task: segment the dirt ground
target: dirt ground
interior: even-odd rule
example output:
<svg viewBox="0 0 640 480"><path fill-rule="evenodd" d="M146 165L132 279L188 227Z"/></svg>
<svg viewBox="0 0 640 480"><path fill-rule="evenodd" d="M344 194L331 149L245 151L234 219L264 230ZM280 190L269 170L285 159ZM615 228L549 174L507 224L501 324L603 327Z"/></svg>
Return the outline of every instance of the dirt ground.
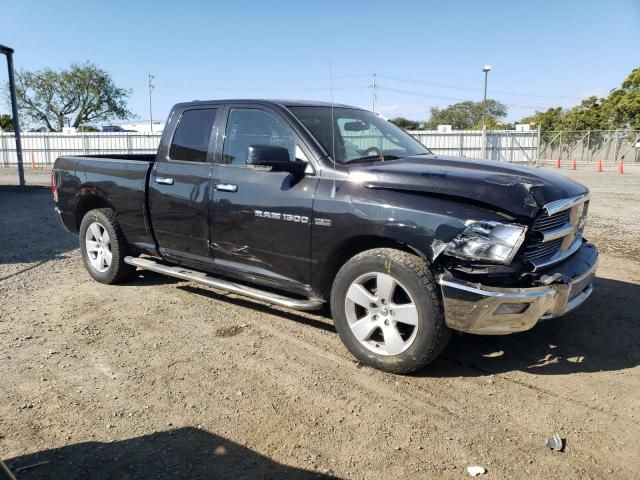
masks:
<svg viewBox="0 0 640 480"><path fill-rule="evenodd" d="M82 266L76 239L56 224L47 188L21 193L0 186L0 377L2 381L0 412L0 456L20 479L335 478L376 479L399 478L465 478L467 466L480 465L488 470L482 478L595 478L636 479L640 474L640 239L640 168L628 167L624 176L583 170L562 172L589 186L593 193L586 236L600 247L602 253L594 295L582 309L525 333L503 337L455 336L442 357L414 376L393 376L357 364L342 345L328 317L278 308L146 272L125 285L107 286L92 282ZM563 454L545 448L544 439L556 432L567 441ZM28 172L30 184L48 184L47 172ZM0 183L14 183L15 170L0 169Z"/></svg>

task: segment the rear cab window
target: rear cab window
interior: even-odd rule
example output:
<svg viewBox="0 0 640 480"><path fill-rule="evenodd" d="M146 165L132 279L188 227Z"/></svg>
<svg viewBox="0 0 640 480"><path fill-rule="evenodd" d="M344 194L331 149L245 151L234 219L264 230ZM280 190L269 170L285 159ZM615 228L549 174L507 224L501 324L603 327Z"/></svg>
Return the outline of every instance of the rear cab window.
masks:
<svg viewBox="0 0 640 480"><path fill-rule="evenodd" d="M187 110L182 113L175 130L169 149L169 159L177 161L200 162L206 162L208 150L214 123L216 117L217 109L197 109L195 110Z"/></svg>

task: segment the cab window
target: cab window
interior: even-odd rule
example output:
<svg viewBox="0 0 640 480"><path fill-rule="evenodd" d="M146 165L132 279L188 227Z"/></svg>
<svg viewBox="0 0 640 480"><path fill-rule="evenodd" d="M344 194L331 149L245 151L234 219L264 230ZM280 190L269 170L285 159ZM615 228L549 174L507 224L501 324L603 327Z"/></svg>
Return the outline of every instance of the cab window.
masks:
<svg viewBox="0 0 640 480"><path fill-rule="evenodd" d="M294 138L289 128L270 113L259 109L238 108L230 110L227 122L223 152L222 163L236 165L246 165L247 153L249 145L266 145L279 146L288 150L290 162L295 160L296 147Z"/></svg>
<svg viewBox="0 0 640 480"><path fill-rule="evenodd" d="M169 152L169 156L170 160L197 162L206 162L208 149L212 131L216 115L216 109L196 109L183 112L174 133Z"/></svg>

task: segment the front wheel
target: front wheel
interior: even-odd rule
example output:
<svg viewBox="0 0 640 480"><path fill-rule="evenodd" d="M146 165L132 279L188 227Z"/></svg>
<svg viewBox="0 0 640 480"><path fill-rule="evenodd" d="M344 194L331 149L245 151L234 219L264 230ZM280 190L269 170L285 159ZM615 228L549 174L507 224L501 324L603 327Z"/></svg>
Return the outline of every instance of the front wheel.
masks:
<svg viewBox="0 0 640 480"><path fill-rule="evenodd" d="M359 360L378 369L394 373L408 373L426 365L437 357L445 349L450 337L450 331L445 324L442 305L435 282L426 262L418 256L403 251L387 248L379 248L363 252L350 259L338 272L333 285L331 297L332 315L340 338L352 354Z"/></svg>
<svg viewBox="0 0 640 480"><path fill-rule="evenodd" d="M134 275L136 270L133 266L126 264L124 259L128 251L128 246L117 222L115 212L110 208L93 209L86 213L81 222L79 233L80 247L83 261L87 270L94 280L107 284L117 283Z"/></svg>

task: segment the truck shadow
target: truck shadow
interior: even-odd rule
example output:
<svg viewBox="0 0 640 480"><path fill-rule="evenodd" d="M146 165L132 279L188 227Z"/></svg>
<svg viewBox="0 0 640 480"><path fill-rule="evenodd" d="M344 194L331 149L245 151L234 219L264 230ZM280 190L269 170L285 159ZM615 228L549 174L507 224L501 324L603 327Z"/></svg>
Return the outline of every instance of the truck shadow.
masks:
<svg viewBox="0 0 640 480"><path fill-rule="evenodd" d="M257 312L279 316L298 323L316 328L325 331L336 333L333 322L328 312L321 311L320 315L318 312L308 313L286 310L279 307L274 307L245 298L234 294L222 293L218 293L204 288L187 285L181 285L177 287L187 292L204 296L211 299L250 309Z"/></svg>
<svg viewBox="0 0 640 480"><path fill-rule="evenodd" d="M283 465L225 438L194 427L186 427L114 442L85 442L39 452L11 459L5 462L19 480L35 480L54 479L77 480L83 479L102 480L145 479L153 480L168 479L257 479L338 479L334 476Z"/></svg>
<svg viewBox="0 0 640 480"><path fill-rule="evenodd" d="M578 373L622 370L640 365L640 323L636 320L640 307L640 285L597 277L593 295L582 307L562 318L542 322L530 331L504 336L453 335L449 345L441 357L413 375L428 377L457 377L489 375L514 371L525 371L541 375L560 375ZM268 314L275 315L309 326L336 333L328 312L306 313L276 308L238 296L218 293L207 289L180 284L180 289L216 300Z"/></svg>
<svg viewBox="0 0 640 480"><path fill-rule="evenodd" d="M517 371L524 371L539 375L560 375L578 373L622 370L640 365L640 324L638 314L640 310L640 285L610 279L596 278L593 295L582 307L562 318L542 322L530 331L504 336L455 335L441 358L419 372L419 376L438 377L478 376Z"/></svg>

